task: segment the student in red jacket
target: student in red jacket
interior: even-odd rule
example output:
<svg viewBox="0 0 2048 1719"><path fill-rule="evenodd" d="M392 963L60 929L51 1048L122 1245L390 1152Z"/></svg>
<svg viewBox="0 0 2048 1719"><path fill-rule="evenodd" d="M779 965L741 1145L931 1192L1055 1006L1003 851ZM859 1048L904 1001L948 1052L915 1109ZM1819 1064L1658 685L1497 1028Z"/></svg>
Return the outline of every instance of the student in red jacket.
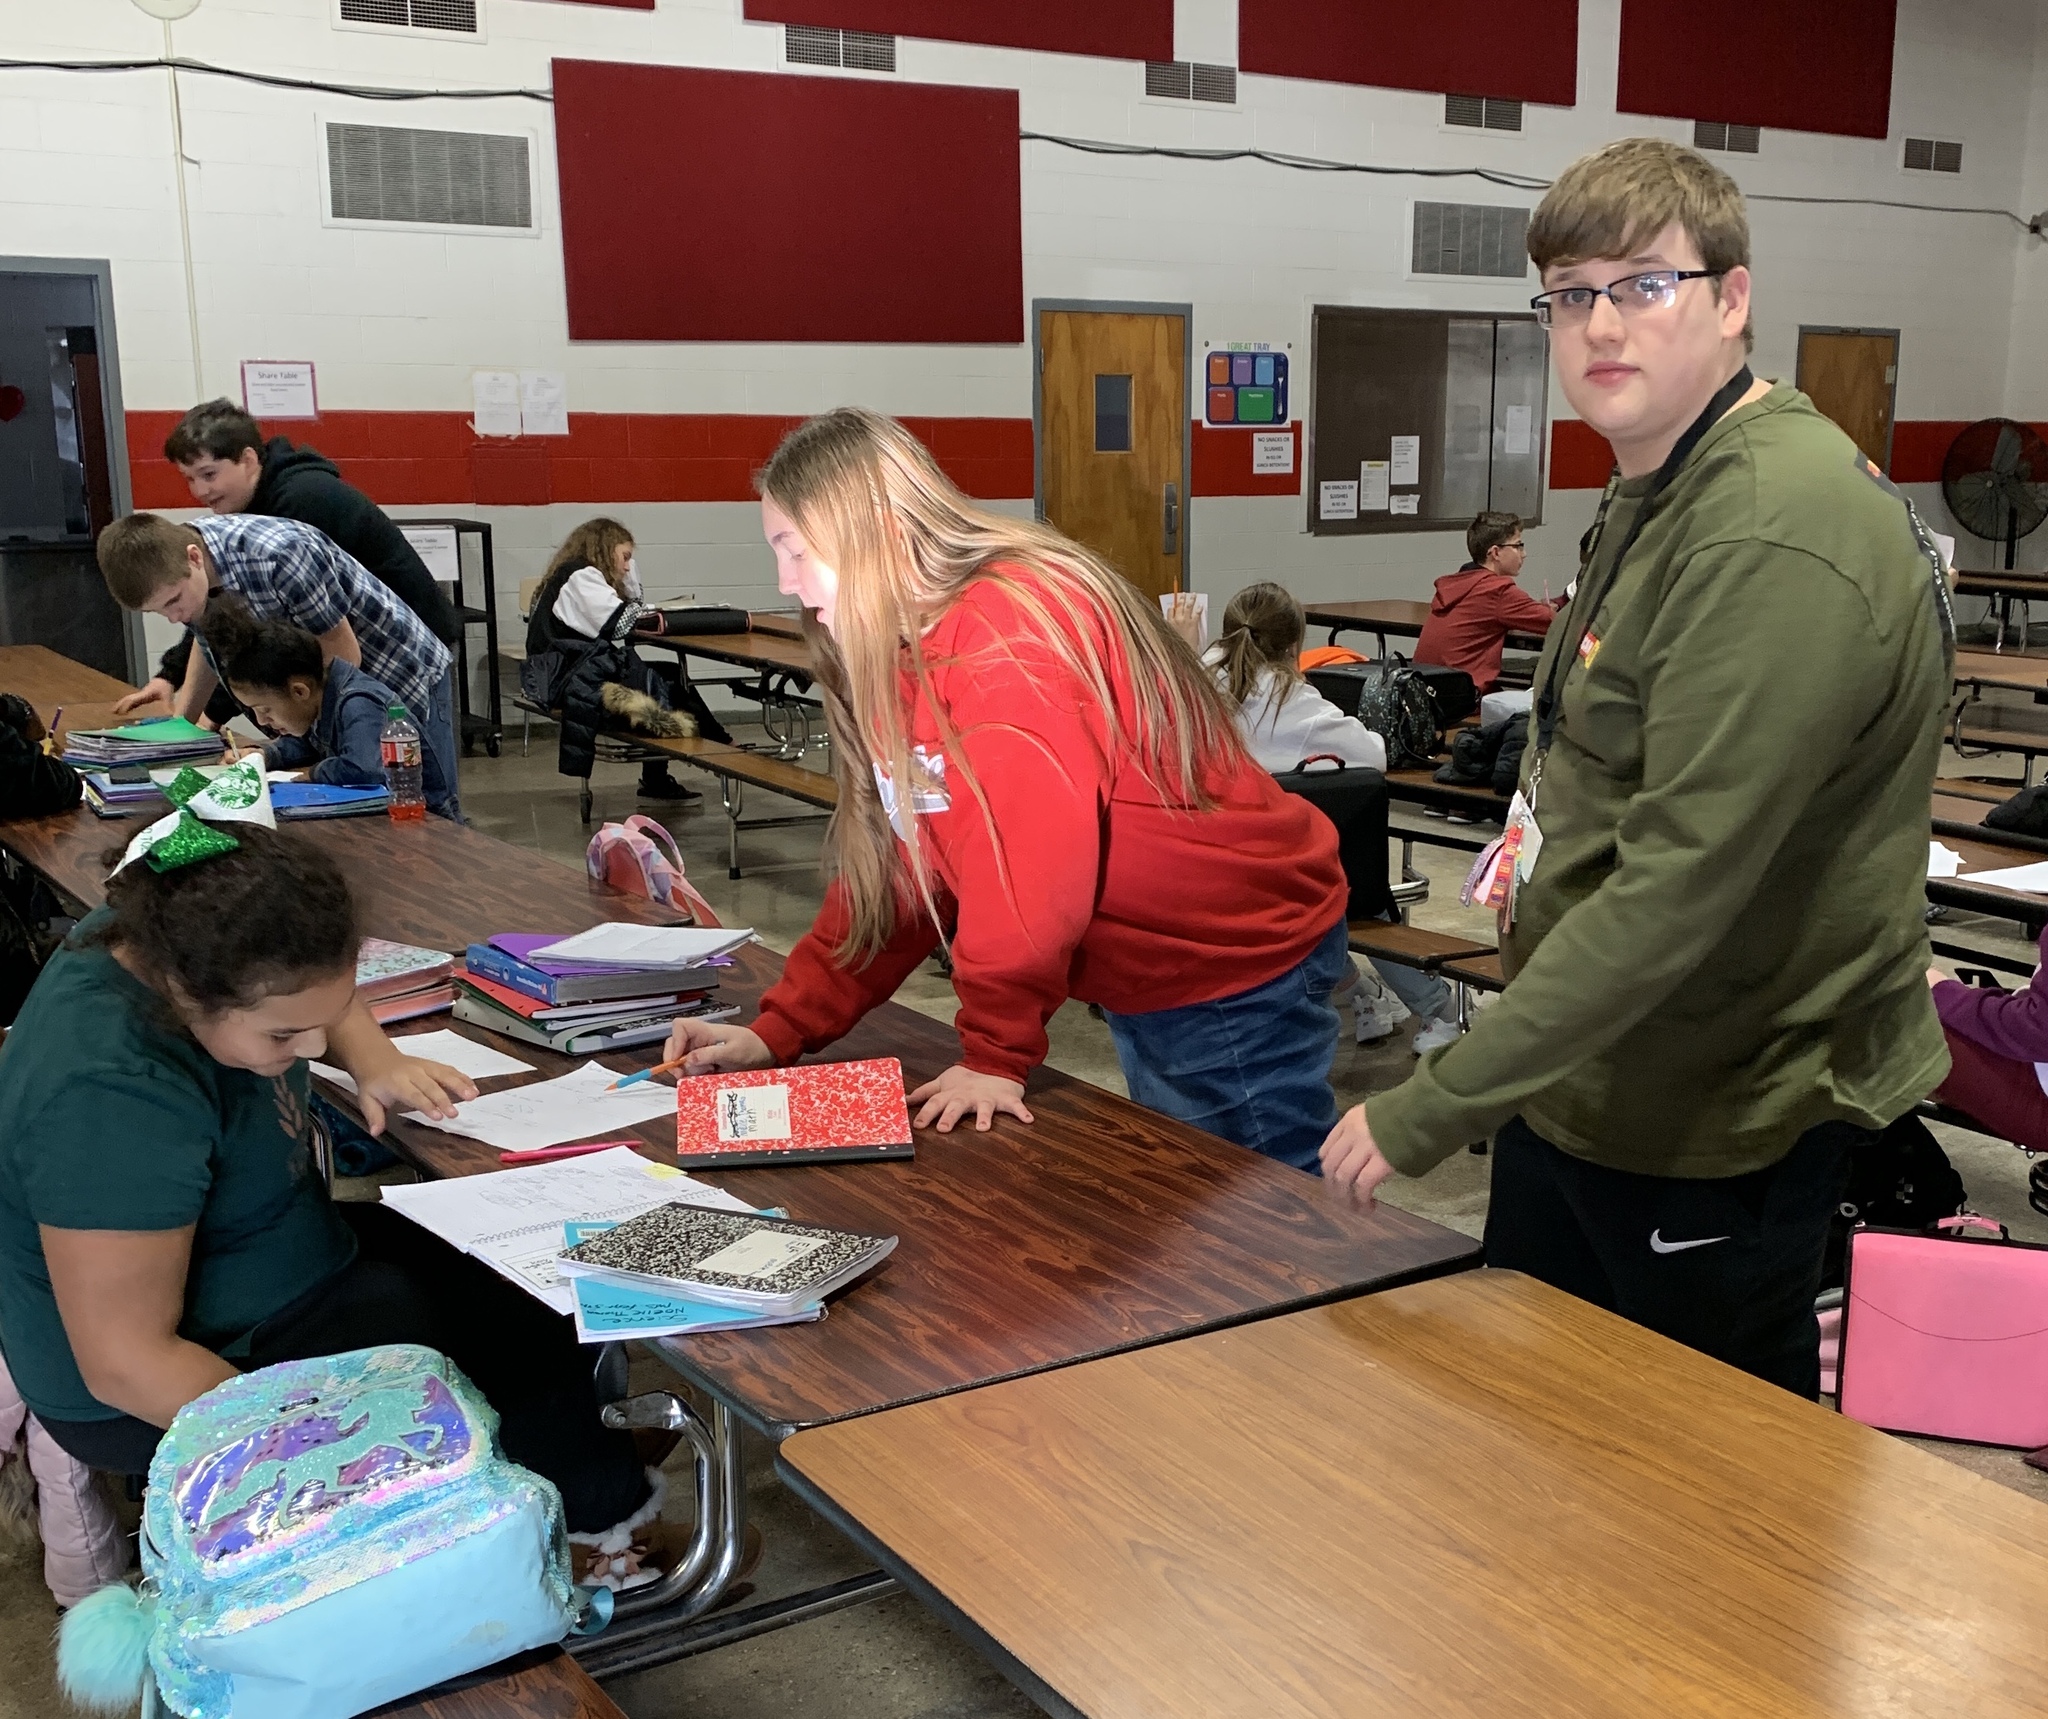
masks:
<svg viewBox="0 0 2048 1719"><path fill-rule="evenodd" d="M946 940L954 963L962 1060L911 1094L919 1122L947 1130L969 1114L985 1130L999 1111L1029 1123L1024 1081L1047 1054L1046 1021L1069 996L1101 1005L1135 1100L1309 1171L1335 1111L1328 1078L1338 1030L1328 994L1347 971L1344 883L1334 827L1250 760L1217 686L1148 600L1090 551L1043 525L997 514L966 499L900 424L870 412L844 408L807 422L786 439L762 475L763 519L784 594L800 597L831 726L839 805L828 838L826 903L748 1028L679 1020L666 1052L694 1073L783 1062L836 1041Z"/></svg>
<svg viewBox="0 0 2048 1719"><path fill-rule="evenodd" d="M1467 532L1469 562L1457 572L1437 579L1430 614L1416 645L1415 662L1464 670L1481 696L1495 689L1499 680L1504 642L1509 631L1545 634L1563 598L1547 602L1528 596L1515 582L1525 560L1522 524L1515 514L1488 511L1477 514Z"/></svg>

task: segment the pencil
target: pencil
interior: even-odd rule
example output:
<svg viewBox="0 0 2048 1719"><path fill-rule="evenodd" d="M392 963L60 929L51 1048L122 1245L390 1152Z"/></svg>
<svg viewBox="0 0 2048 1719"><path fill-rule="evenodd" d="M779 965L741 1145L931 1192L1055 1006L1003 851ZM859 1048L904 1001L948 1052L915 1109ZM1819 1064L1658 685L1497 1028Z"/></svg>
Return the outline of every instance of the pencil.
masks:
<svg viewBox="0 0 2048 1719"><path fill-rule="evenodd" d="M659 1074L681 1070L687 1061L686 1057L663 1062L648 1069L616 1079L604 1090L608 1092L644 1082Z"/></svg>

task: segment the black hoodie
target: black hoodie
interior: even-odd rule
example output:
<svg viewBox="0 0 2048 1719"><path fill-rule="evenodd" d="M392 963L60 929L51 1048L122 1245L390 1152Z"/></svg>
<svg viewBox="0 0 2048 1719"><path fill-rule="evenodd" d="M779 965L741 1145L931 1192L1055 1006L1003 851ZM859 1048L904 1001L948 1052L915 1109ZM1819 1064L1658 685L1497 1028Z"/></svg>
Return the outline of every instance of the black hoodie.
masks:
<svg viewBox="0 0 2048 1719"><path fill-rule="evenodd" d="M443 589L390 518L363 493L344 480L331 462L310 448L295 449L285 437L273 437L262 450L262 477L246 512L293 519L319 529L384 583L445 643L460 644L461 623Z"/></svg>

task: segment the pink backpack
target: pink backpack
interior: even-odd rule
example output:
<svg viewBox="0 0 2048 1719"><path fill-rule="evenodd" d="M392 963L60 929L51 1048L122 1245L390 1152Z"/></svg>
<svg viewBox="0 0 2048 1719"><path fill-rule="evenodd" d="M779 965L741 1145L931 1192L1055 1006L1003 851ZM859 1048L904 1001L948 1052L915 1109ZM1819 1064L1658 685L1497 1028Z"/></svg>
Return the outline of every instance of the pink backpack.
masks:
<svg viewBox="0 0 2048 1719"><path fill-rule="evenodd" d="M592 838L586 851L589 875L624 893L637 895L684 912L699 926L717 928L722 924L708 902L687 879L683 860L671 833L653 819L636 813L622 823L606 822Z"/></svg>

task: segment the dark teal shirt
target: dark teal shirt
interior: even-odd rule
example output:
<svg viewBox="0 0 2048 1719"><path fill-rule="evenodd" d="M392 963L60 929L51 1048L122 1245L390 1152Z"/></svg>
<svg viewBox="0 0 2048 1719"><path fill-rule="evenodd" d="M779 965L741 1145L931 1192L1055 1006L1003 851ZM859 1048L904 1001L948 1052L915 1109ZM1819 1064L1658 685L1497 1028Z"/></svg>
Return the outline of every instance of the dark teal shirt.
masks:
<svg viewBox="0 0 2048 1719"><path fill-rule="evenodd" d="M82 946L80 936L107 922L105 909L89 917L42 973L0 1055L0 1345L24 1402L44 1419L107 1420L121 1412L92 1398L78 1372L49 1281L38 1228L149 1231L196 1226L179 1335L234 1360L254 1328L349 1263L354 1242L327 1195L313 1159L307 1067L302 1061L275 1079L222 1066L182 1029L166 1003L101 948Z"/></svg>

